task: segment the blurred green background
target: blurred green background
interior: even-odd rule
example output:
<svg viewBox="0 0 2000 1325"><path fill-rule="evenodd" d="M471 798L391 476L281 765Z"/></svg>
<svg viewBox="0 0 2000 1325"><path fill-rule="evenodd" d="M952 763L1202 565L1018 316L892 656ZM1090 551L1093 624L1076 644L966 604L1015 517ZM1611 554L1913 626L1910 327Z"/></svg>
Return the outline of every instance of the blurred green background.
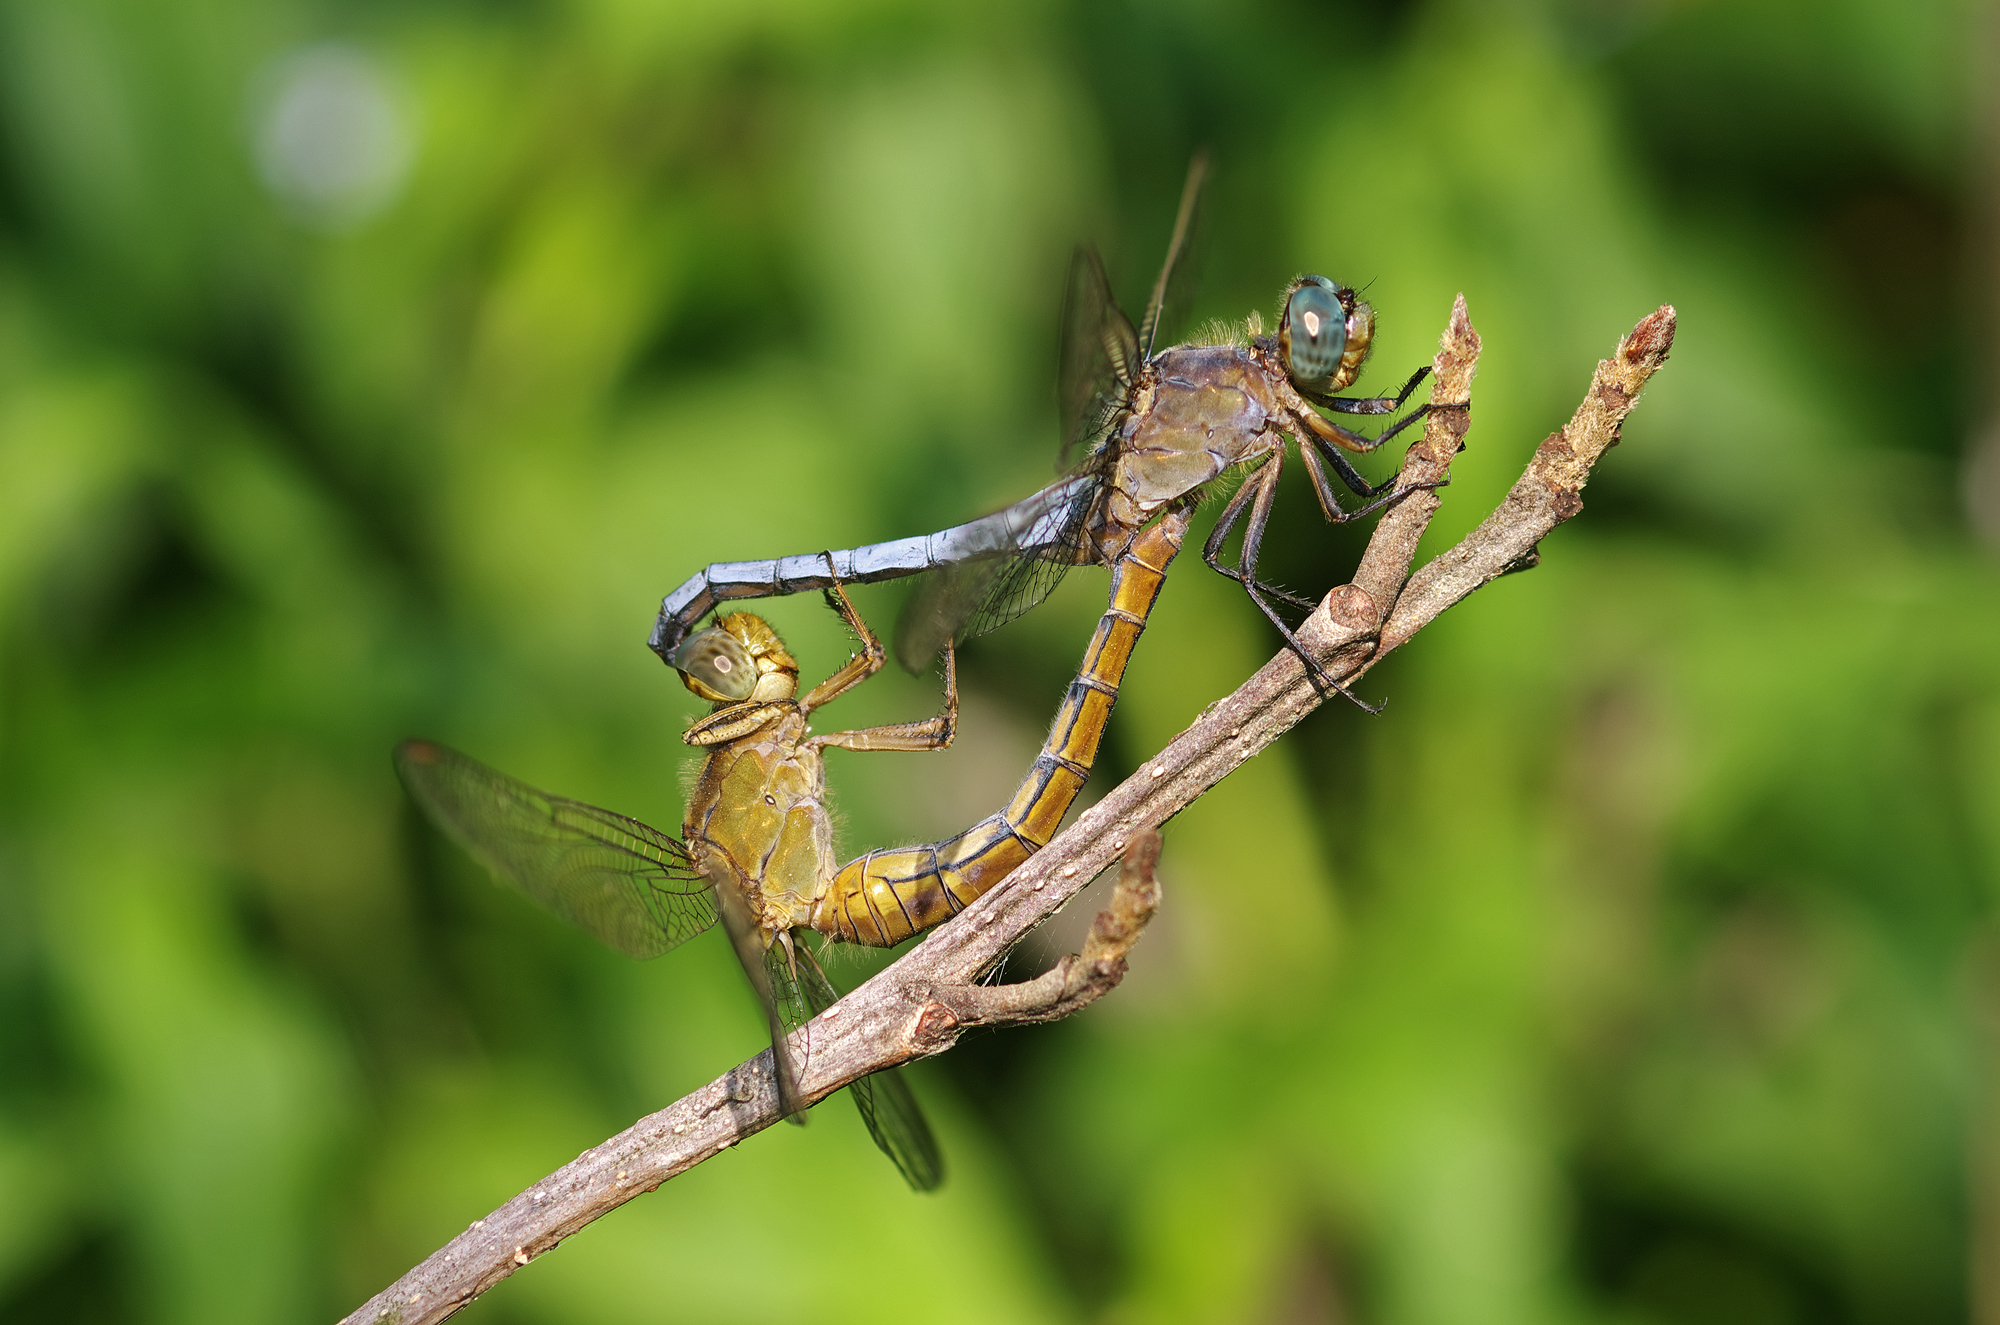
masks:
<svg viewBox="0 0 2000 1325"><path fill-rule="evenodd" d="M437 736L538 784L676 828L693 699L643 646L659 597L706 560L797 552L941 528L1029 492L1052 472L1054 326L1067 247L1095 238L1129 307L1144 300L1192 148L1215 152L1201 318L1266 310L1300 269L1367 285L1383 326L1365 387L1391 389L1430 354L1457 291L1485 337L1473 431L1432 545L1483 516L1626 329L1662 301L1681 310L1678 347L1541 568L1486 589L1367 679L1380 719L1334 703L1171 825L1164 911L1123 990L1072 1023L982 1037L912 1072L954 1166L942 1195L913 1198L840 1100L618 1210L469 1309L485 1321L2000 1322L2000 577L2000 440L1987 409L1995 291L1990 16L1972 3L1639 0L1203 5L430 0L418 4L0 0L0 1317L20 1321L259 1322L334 1318L543 1172L757 1051L761 1022L720 938L631 964L495 888L408 809L387 760L400 736ZM964 734L949 755L833 756L847 850L945 833L995 808L1023 769L1102 602L1103 574L1081 572L1048 607L967 650ZM1273 633L1191 553L1164 592L1099 769L1106 786L1273 652ZM1325 528L1294 465L1265 565L1315 596L1345 577L1365 531ZM938 680L893 674L828 713L852 725L934 712ZM846 656L830 614L805 597L770 607L814 676ZM857 595L886 628L904 587ZM1073 907L1038 951L1068 944L1089 914Z"/></svg>

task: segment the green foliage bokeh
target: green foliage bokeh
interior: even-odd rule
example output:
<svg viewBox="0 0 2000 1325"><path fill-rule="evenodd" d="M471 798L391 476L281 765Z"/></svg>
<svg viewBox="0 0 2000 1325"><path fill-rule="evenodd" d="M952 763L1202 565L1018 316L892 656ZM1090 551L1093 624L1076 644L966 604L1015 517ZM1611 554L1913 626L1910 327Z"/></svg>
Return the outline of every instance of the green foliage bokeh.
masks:
<svg viewBox="0 0 2000 1325"><path fill-rule="evenodd" d="M1485 339L1473 431L1430 545L1444 547L1487 512L1626 328L1663 301L1682 315L1676 353L1540 568L1482 591L1368 680L1380 719L1333 704L1174 823L1162 867L1169 901L1124 990L1072 1023L981 1038L913 1072L954 1166L941 1195L913 1198L838 1100L623 1208L490 1293L468 1318L513 1321L1941 1322L2000 1311L2000 1158L1992 1121L2000 989L1991 913L2000 862L2000 621L1980 335L1990 320L1979 8L1967 3L1609 0L1251 5L767 3L0 0L0 1316L19 1320L259 1322L337 1317L543 1172L757 1051L761 1023L720 939L630 964L492 887L407 809L386 754L406 734L442 738L537 784L676 828L692 698L643 646L658 598L706 560L799 552L936 529L1029 492L1051 474L1055 309L1068 245L1095 238L1129 307L1142 301L1194 146L1216 157L1198 319L1265 309L1301 269L1367 284L1382 326L1366 388L1390 390L1428 356L1459 290ZM949 755L833 756L846 849L943 834L993 809L1024 767L1101 604L1102 573L1081 572L1042 610L968 649L962 741ZM1240 594L1188 556L1161 597L1099 768L1106 786L1269 656L1276 639ZM301 59L372 71L395 133L374 194L299 191L268 158L271 108ZM1316 594L1344 578L1362 534L1325 528L1294 473L1266 553L1275 578ZM885 675L826 716L854 725L931 713L937 679ZM814 677L846 656L837 623L808 598L769 606ZM886 629L903 588L856 594Z"/></svg>

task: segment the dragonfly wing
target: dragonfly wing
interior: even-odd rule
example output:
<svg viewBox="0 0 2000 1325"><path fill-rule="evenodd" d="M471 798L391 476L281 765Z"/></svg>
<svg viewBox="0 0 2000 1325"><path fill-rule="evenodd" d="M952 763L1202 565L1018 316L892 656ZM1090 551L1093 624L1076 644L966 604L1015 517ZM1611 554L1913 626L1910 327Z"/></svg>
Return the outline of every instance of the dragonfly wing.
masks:
<svg viewBox="0 0 2000 1325"><path fill-rule="evenodd" d="M991 556L942 566L923 575L899 616L893 643L898 661L914 675L925 671L947 641L956 637L984 601L994 581L1007 565L1010 558Z"/></svg>
<svg viewBox="0 0 2000 1325"><path fill-rule="evenodd" d="M737 952L770 1020L774 1059L779 1065L779 1089L787 1117L802 1124L805 1120L797 1083L797 1068L786 1051L785 1036L809 1022L818 1010L808 998L806 985L801 976L801 965L810 962L810 954L789 937L764 949L758 962L762 936L754 936L748 944L738 943ZM725 925L731 923L728 906L722 908Z"/></svg>
<svg viewBox="0 0 2000 1325"><path fill-rule="evenodd" d="M1141 360L1137 335L1113 297L1097 250L1081 245L1073 254L1065 289L1059 351L1058 400L1062 432L1058 468L1067 470L1096 447L1124 403Z"/></svg>
<svg viewBox="0 0 2000 1325"><path fill-rule="evenodd" d="M1071 549L1065 548L1026 549L1003 563L992 577L978 606L957 634L960 640L974 638L994 630L1030 610L1046 599L1077 560Z"/></svg>
<svg viewBox="0 0 2000 1325"><path fill-rule="evenodd" d="M893 1068L851 1082L848 1090L879 1149L892 1160L913 1189L924 1193L941 1186L945 1175L944 1158L919 1104L902 1075ZM809 1007L814 1015L836 1002L839 996L810 952L801 947L797 971Z"/></svg>
<svg viewBox="0 0 2000 1325"><path fill-rule="evenodd" d="M725 864L716 866L710 880L724 930L728 934L732 948L764 1011L771 1042L782 1116L803 1123L803 1104L797 1084L797 1075L786 1042L788 1027L782 1004L796 995L786 974L783 950L777 944L766 945L763 933L749 905L743 884Z"/></svg>
<svg viewBox="0 0 2000 1325"><path fill-rule="evenodd" d="M851 1082L848 1090L879 1149L894 1162L914 1191L929 1192L942 1185L945 1175L944 1159L921 1108L903 1075L893 1068Z"/></svg>
<svg viewBox="0 0 2000 1325"><path fill-rule="evenodd" d="M491 872L542 906L637 959L657 956L710 927L717 919L713 892L680 841L637 820L535 789L443 745L412 739L398 746L393 759L407 790L432 821Z"/></svg>
<svg viewBox="0 0 2000 1325"><path fill-rule="evenodd" d="M1012 509L1022 513L1011 547L993 554L947 564L924 574L896 624L895 647L899 662L913 674L925 670L948 638L959 642L990 632L1044 601L1069 568L1084 561L1085 526L1100 487L1095 477L1084 472L1047 489Z"/></svg>
<svg viewBox="0 0 2000 1325"><path fill-rule="evenodd" d="M1159 328L1164 324L1171 328L1184 319L1198 283L1198 262L1202 191L1208 168L1207 152L1197 152L1190 163L1166 257L1157 277L1137 335L1138 353L1142 360L1152 357Z"/></svg>

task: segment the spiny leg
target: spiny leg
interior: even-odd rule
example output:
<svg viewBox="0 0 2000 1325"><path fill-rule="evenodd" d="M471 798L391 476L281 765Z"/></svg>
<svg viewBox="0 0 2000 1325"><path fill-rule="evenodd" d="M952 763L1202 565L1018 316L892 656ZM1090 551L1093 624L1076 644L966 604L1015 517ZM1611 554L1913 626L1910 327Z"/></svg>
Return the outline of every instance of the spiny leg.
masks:
<svg viewBox="0 0 2000 1325"><path fill-rule="evenodd" d="M1221 563L1220 555L1226 539L1253 499L1268 505L1271 498L1263 494L1267 488L1275 493L1277 467L1281 465L1283 455L1280 450L1256 470L1234 493L1218 519L1203 549L1203 559L1210 568L1225 576L1246 584L1244 572ZM1273 586L1255 586L1300 608L1309 609L1314 606L1312 601Z"/></svg>
<svg viewBox="0 0 2000 1325"><path fill-rule="evenodd" d="M838 697L875 674L886 663L886 651L852 604L836 578L824 592L827 605L839 614L863 646L863 650L817 686L800 703L801 711L807 714ZM831 574L835 565L832 552L824 553Z"/></svg>
<svg viewBox="0 0 2000 1325"><path fill-rule="evenodd" d="M1269 466L1271 473L1260 485L1243 538L1239 561L1242 572L1238 579L1251 599L1280 633L1286 644L1303 663L1316 685L1329 687L1370 714L1380 713L1381 706L1368 704L1348 690L1308 653L1291 629L1264 598L1256 579L1257 564L1277 485L1278 455Z"/></svg>
<svg viewBox="0 0 2000 1325"><path fill-rule="evenodd" d="M1247 478L1231 496L1217 520L1203 550L1203 560L1215 571L1231 578L1240 578L1239 572L1220 563L1219 556L1227 537L1261 486L1263 474L1261 467Z"/></svg>
<svg viewBox="0 0 2000 1325"><path fill-rule="evenodd" d="M945 672L945 708L940 714L925 720L832 733L812 738L807 744L813 748L836 747L859 751L928 751L948 748L954 739L959 704L955 673L955 646L947 639L944 652Z"/></svg>
<svg viewBox="0 0 2000 1325"><path fill-rule="evenodd" d="M1307 435L1300 439L1300 455L1306 466L1325 518L1332 523L1345 523L1369 514L1411 491L1448 485L1448 480L1412 484L1405 488L1398 487L1395 477L1379 485L1370 485L1339 452L1317 437ZM1350 490L1363 497L1375 499L1351 512L1342 507L1324 468L1330 464Z"/></svg>
<svg viewBox="0 0 2000 1325"><path fill-rule="evenodd" d="M1318 446L1310 442L1301 441L1299 450L1325 518L1332 523L1345 522L1346 515L1328 477ZM1347 473L1352 472L1351 466L1343 466L1342 481L1347 481ZM1367 496L1365 489L1361 494Z"/></svg>
<svg viewBox="0 0 2000 1325"><path fill-rule="evenodd" d="M1395 396L1362 397L1310 396L1313 401L1337 412L1361 415L1375 415L1392 413L1401 408L1417 387L1431 372L1430 365L1425 365L1414 372Z"/></svg>
<svg viewBox="0 0 2000 1325"><path fill-rule="evenodd" d="M1266 589L1255 581L1255 565L1281 473L1282 453L1277 451L1231 498L1204 548L1204 561L1219 573L1238 581L1256 606L1280 633L1289 648L1299 657L1316 683L1331 688L1371 713L1380 711L1355 697L1306 652L1296 636L1263 595ZM1222 565L1218 557L1227 536L1248 505L1251 509L1251 521L1245 532L1238 569ZM1277 590L1269 590L1287 600L1310 609L1314 604Z"/></svg>
<svg viewBox="0 0 2000 1325"><path fill-rule="evenodd" d="M1332 467L1349 489L1363 498L1371 498L1379 495L1379 488L1361 475L1339 450L1319 436L1310 436L1301 451L1310 450ZM1339 522L1351 518L1335 500L1333 511L1327 513L1328 520Z"/></svg>
<svg viewBox="0 0 2000 1325"><path fill-rule="evenodd" d="M1400 472L1378 485L1370 485L1341 453L1317 437L1307 437L1300 453L1307 458L1309 472L1317 473L1313 461L1313 453L1332 466L1351 490L1369 500L1354 510L1340 508L1329 483L1323 487L1316 481L1316 491L1329 522L1343 523L1364 517L1392 503L1410 492L1449 486L1450 479L1427 481L1398 487Z"/></svg>
<svg viewBox="0 0 2000 1325"><path fill-rule="evenodd" d="M1352 453L1365 454L1380 448L1413 424L1427 417L1432 408L1431 404L1426 404L1398 419L1380 433L1372 437L1316 415L1313 420L1315 435L1322 441L1331 442Z"/></svg>
<svg viewBox="0 0 2000 1325"><path fill-rule="evenodd" d="M745 701L709 715L694 722L683 734L683 740L692 747L711 747L737 740L764 725L776 704L757 701Z"/></svg>

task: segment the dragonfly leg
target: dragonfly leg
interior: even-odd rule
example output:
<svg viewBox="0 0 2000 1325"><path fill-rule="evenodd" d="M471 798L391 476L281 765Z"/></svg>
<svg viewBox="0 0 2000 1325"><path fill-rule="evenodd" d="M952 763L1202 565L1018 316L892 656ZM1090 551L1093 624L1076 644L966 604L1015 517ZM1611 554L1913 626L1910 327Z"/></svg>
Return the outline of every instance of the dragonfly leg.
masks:
<svg viewBox="0 0 2000 1325"><path fill-rule="evenodd" d="M1369 515L1412 491L1449 486L1448 479L1398 486L1400 476L1393 476L1379 485L1370 485L1337 450L1315 437L1308 437L1300 449L1314 482L1316 491L1327 519L1334 523L1344 523ZM1369 499L1364 505L1352 510L1342 509L1319 467L1320 460L1330 464L1339 474L1343 482L1358 495Z"/></svg>
<svg viewBox="0 0 2000 1325"><path fill-rule="evenodd" d="M1393 413L1402 407L1417 387L1431 372L1430 365L1425 365L1414 372L1395 396L1359 397L1341 397L1337 396L1313 397L1315 402L1335 411L1349 414L1376 415Z"/></svg>
<svg viewBox="0 0 2000 1325"><path fill-rule="evenodd" d="M1282 452L1277 452L1230 503L1204 551L1204 558L1212 568L1239 581L1248 596L1280 634L1286 644L1302 662L1317 687L1335 691L1371 715L1381 712L1381 705L1369 705L1342 685L1306 650L1298 638L1265 597L1265 589L1256 580L1256 568L1281 469ZM1245 531L1237 570L1233 571L1218 564L1216 557L1228 528L1241 515L1246 493L1254 489L1254 499Z"/></svg>
<svg viewBox="0 0 2000 1325"><path fill-rule="evenodd" d="M1312 449L1329 464L1333 467L1350 490L1365 498L1372 498L1380 494L1381 488L1368 482L1354 467L1338 449L1329 445L1322 439L1314 438L1311 443ZM1336 503L1335 512L1329 514L1328 518L1336 522L1353 517L1342 512ZM1388 482L1393 487L1393 479Z"/></svg>
<svg viewBox="0 0 2000 1325"><path fill-rule="evenodd" d="M832 747L861 751L927 751L949 748L955 736L958 702L955 673L955 648L948 639L944 647L945 670L945 708L938 716L926 720L832 733L812 738L808 747L819 749Z"/></svg>
<svg viewBox="0 0 2000 1325"><path fill-rule="evenodd" d="M1347 517L1327 475L1326 466L1329 459L1334 463L1343 481L1364 497L1372 495L1373 489L1335 453L1323 460L1318 445L1311 443L1301 443L1299 450L1325 518L1332 523L1343 523ZM1356 489L1356 480L1360 480L1360 486Z"/></svg>
<svg viewBox="0 0 2000 1325"><path fill-rule="evenodd" d="M1203 551L1204 560L1214 569L1226 575L1234 575L1231 571L1218 563L1218 557L1226 538L1261 485L1261 469L1243 482L1231 497L1217 521Z"/></svg>
<svg viewBox="0 0 2000 1325"><path fill-rule="evenodd" d="M1266 516L1276 488L1276 469L1282 460L1282 452L1277 452L1239 487L1218 519L1203 550L1203 559L1210 568L1249 587L1254 570L1227 566L1220 561L1220 554L1228 536L1250 503L1255 500ZM1311 609L1314 605L1313 601L1272 586L1258 584L1255 588L1301 608ZM1253 524L1262 529L1253 515Z"/></svg>
<svg viewBox="0 0 2000 1325"><path fill-rule="evenodd" d="M800 703L801 711L806 714L838 697L875 674L886 663L886 650L853 606L837 578L824 591L827 605L839 614L863 646L862 651L813 689ZM834 567L833 555L825 553L830 575Z"/></svg>
<svg viewBox="0 0 2000 1325"><path fill-rule="evenodd" d="M1384 706L1378 704L1372 705L1361 699L1330 674L1304 647L1295 634L1253 585L1246 582L1244 588L1249 597L1278 631L1286 644L1301 661L1317 687L1331 689L1371 715L1379 714Z"/></svg>
<svg viewBox="0 0 2000 1325"><path fill-rule="evenodd" d="M1332 443L1350 452L1364 454L1376 450L1431 412L1432 406L1427 404L1408 413L1378 434L1372 437L1341 425L1314 413L1303 417L1317 440Z"/></svg>
<svg viewBox="0 0 2000 1325"><path fill-rule="evenodd" d="M775 710L784 707L783 703L770 703L747 701L711 714L694 722L683 734L683 740L692 747L712 747L740 739L770 721Z"/></svg>

